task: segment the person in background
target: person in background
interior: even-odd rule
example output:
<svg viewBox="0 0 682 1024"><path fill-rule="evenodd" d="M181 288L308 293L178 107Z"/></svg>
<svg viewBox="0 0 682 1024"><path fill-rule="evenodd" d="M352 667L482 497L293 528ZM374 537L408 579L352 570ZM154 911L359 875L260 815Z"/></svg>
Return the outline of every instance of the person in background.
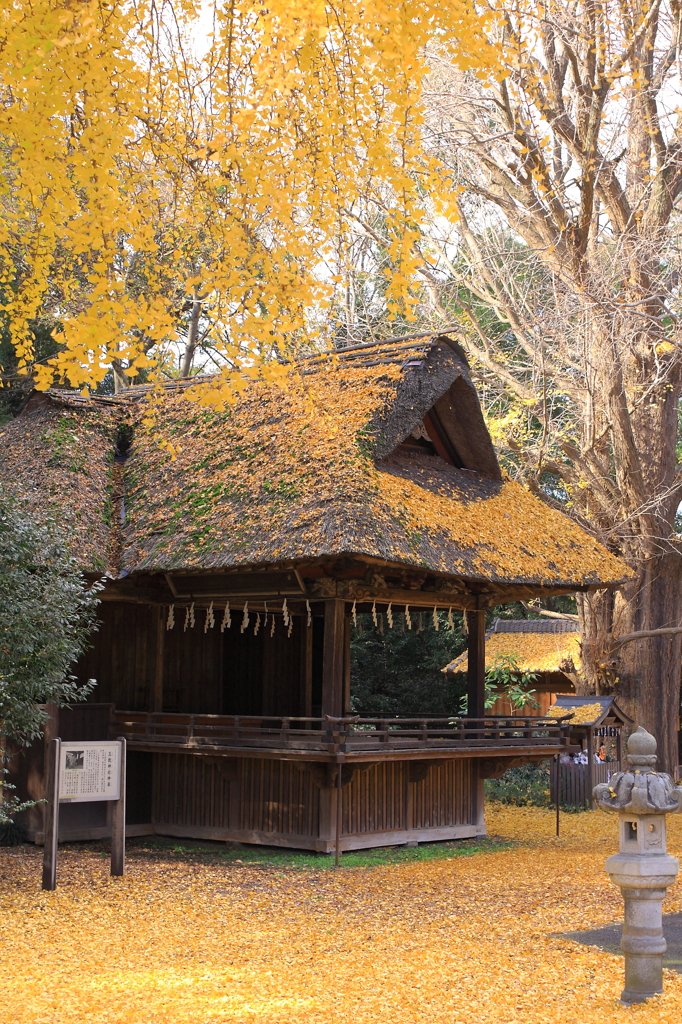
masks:
<svg viewBox="0 0 682 1024"><path fill-rule="evenodd" d="M597 759L601 762L606 762L606 752L605 745L602 743L599 747L597 753Z"/></svg>

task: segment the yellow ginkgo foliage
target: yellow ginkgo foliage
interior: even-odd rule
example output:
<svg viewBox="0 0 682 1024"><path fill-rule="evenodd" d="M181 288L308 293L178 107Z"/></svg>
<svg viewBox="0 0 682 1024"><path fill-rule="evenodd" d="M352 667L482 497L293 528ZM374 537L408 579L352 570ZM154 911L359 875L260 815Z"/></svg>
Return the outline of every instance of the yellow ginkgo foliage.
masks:
<svg viewBox="0 0 682 1024"><path fill-rule="evenodd" d="M425 45L436 37L461 68L484 74L494 70L495 55L483 33L484 24L467 0L296 0L273 0L266 6L246 0L161 0L15 0L0 9L0 187L3 191L0 224L0 295L21 365L33 365L30 322L43 313L47 301L59 328L60 353L34 369L38 388L60 379L78 387L96 386L114 361L132 378L143 367L159 366L183 310L201 310L202 326L225 361L225 373L237 363L250 374L262 373L263 360L283 338L299 334L330 288L324 269L360 194L383 195L391 244L391 301L409 315L421 200L440 172L420 147L421 99Z"/></svg>

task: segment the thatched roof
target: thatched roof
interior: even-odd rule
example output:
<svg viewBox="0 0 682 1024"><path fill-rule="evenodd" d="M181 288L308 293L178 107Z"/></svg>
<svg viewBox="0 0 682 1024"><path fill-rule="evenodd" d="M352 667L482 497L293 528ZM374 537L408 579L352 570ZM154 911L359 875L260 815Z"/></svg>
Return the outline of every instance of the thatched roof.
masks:
<svg viewBox="0 0 682 1024"><path fill-rule="evenodd" d="M509 620L497 619L486 635L485 649L486 659L486 670L492 669L496 661L506 655L516 658L519 671L535 673L579 672L581 667L580 650L580 636L575 623L569 620ZM468 671L468 658L465 652L442 669L448 673L461 673Z"/></svg>
<svg viewBox="0 0 682 1024"><path fill-rule="evenodd" d="M448 338L425 338L345 350L337 357L314 358L297 364L283 384L245 381L240 399L220 413L189 400L186 391L195 381L171 382L150 408L144 400L149 388L130 388L111 399L89 399L57 389L32 397L19 417L0 431L0 480L28 495L36 506L55 508L66 520L87 568L108 568L112 575L291 564L301 560L352 555L472 581L512 582L566 589L615 584L628 576L628 568L567 518L548 507L520 485L502 478L461 348ZM117 437L124 439L118 453L124 462L113 461ZM122 428L133 430L128 453Z"/></svg>

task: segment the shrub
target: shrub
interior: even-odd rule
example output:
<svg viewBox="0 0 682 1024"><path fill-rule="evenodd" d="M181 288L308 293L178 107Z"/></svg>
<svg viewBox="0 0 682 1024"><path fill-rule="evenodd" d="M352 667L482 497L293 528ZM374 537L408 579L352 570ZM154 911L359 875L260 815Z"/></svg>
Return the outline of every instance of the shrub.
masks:
<svg viewBox="0 0 682 1024"><path fill-rule="evenodd" d="M486 798L492 801L515 806L550 806L550 780L551 762L547 760L537 763L511 768L498 779L489 779L485 781Z"/></svg>

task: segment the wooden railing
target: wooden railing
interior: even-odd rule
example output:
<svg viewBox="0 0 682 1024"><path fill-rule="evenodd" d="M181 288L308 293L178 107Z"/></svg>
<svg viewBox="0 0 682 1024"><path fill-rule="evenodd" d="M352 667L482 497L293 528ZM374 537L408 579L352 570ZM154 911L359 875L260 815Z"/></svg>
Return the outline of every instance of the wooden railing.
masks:
<svg viewBox="0 0 682 1024"><path fill-rule="evenodd" d="M321 752L354 752L472 747L496 749L508 747L547 746L559 749L568 744L567 720L563 719L547 719L536 716L487 716L483 718L363 718L358 716L338 719L288 716L242 716L127 712L116 710L113 715L113 729L116 735L124 735L131 745L193 747L244 748L248 747Z"/></svg>

